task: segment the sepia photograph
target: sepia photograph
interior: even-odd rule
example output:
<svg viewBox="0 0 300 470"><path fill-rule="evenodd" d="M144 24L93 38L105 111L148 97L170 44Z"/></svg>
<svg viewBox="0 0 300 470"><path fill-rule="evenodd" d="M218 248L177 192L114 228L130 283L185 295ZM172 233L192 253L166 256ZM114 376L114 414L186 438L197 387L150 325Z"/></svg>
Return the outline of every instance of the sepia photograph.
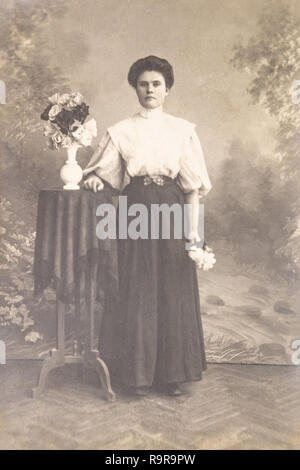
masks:
<svg viewBox="0 0 300 470"><path fill-rule="evenodd" d="M0 0L0 450L105 450L107 465L195 464L199 450L300 450L300 1L289 0Z"/></svg>

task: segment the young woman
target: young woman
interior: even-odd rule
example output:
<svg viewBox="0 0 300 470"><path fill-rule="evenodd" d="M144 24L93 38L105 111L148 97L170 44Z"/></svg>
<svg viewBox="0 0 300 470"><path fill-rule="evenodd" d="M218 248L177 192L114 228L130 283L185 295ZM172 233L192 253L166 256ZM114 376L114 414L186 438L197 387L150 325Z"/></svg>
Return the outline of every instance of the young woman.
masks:
<svg viewBox="0 0 300 470"><path fill-rule="evenodd" d="M173 69L167 60L152 55L134 62L129 71L128 80L130 85L134 87L141 107L140 112L108 128L84 172L86 176L84 187L97 192L103 188L103 180L126 196L128 208L133 204L143 204L150 212L153 204L166 204L170 207L174 204L190 204L192 208L192 225L189 237L177 239L172 232L169 239L164 238L159 227L159 238L151 238L151 226L148 239L136 238L118 239L119 273L119 307L107 308L104 314L100 337L101 354L113 370L118 369L119 380L131 387L139 395L147 394L152 386L156 385L169 395L177 396L181 394L179 383L201 380L203 371L207 368L202 327L196 269L186 250L186 240L198 241L198 210L199 198L207 194L211 187L201 146L193 124L185 120L163 112L163 104L174 82Z"/></svg>

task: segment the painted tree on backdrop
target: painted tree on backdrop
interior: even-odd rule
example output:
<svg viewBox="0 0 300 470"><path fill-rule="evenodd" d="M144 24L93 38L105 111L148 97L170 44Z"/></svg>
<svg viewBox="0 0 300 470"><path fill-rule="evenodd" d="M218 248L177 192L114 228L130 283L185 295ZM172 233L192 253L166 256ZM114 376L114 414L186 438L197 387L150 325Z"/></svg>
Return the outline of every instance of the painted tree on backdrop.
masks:
<svg viewBox="0 0 300 470"><path fill-rule="evenodd" d="M1 176L5 175L7 168L26 171L35 170L32 153L26 154L26 144L30 143L35 132L42 131L40 116L41 111L47 101L49 94L58 91L67 86L67 81L59 68L52 65L47 57L47 48L40 33L42 28L46 26L54 15L61 17L66 11L65 1L59 0L53 0L49 2L43 2L36 0L25 2L18 0L9 0L0 4L0 78L6 87L6 104L0 104L0 117L1 125L0 130Z"/></svg>
<svg viewBox="0 0 300 470"><path fill-rule="evenodd" d="M247 90L253 104L259 104L278 121L277 138L278 143L276 152L267 168L258 169L259 161L256 167L256 172L260 178L261 187L260 214L261 221L256 220L258 230L264 227L264 231L270 235L271 248L277 258L278 264L282 263L285 273L297 278L300 272L300 222L299 205L300 187L299 183L300 163L299 155L300 151L300 104L295 104L293 97L295 80L300 79L298 72L300 60L300 18L291 12L287 6L277 1L268 3L261 15L258 22L258 32L244 45L235 46L232 61L233 66L242 71L246 71L249 76L249 85ZM247 166L253 170L253 162ZM247 174L247 182L251 176Z"/></svg>
<svg viewBox="0 0 300 470"><path fill-rule="evenodd" d="M32 152L32 144L34 133L42 133L42 125L40 115L50 94L67 89L67 82L59 68L49 63L49 50L42 39L41 29L48 25L53 17L62 16L66 11L65 0L53 0L49 2L38 0L8 0L0 3L0 79L6 86L6 104L0 104L0 183L1 187L0 204L0 233L1 237L0 252L0 326L4 340L11 344L19 344L22 349L24 341L31 343L38 342L42 325L46 325L43 329L53 335L53 326L51 322L47 325L47 313L51 306L48 302L53 301L53 295L48 298L45 293L42 299L33 299L33 285L32 270L35 235L33 231L34 225L37 190L47 176L45 168L52 166L44 163L40 152ZM23 358L23 349L18 352ZM32 212L32 220L28 215Z"/></svg>

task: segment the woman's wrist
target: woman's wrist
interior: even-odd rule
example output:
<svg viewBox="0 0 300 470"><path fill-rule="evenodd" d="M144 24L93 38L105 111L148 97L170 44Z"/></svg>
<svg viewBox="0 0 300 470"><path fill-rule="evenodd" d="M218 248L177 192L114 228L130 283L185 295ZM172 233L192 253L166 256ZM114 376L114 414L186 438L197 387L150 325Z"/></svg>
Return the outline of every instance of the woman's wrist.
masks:
<svg viewBox="0 0 300 470"><path fill-rule="evenodd" d="M87 180L89 177L93 176L97 176L95 172L96 171L91 171L93 172L90 172L86 174L83 175L83 181Z"/></svg>
<svg viewBox="0 0 300 470"><path fill-rule="evenodd" d="M201 240L199 235L197 231L193 230L188 233L186 238L191 242L195 243L200 241Z"/></svg>

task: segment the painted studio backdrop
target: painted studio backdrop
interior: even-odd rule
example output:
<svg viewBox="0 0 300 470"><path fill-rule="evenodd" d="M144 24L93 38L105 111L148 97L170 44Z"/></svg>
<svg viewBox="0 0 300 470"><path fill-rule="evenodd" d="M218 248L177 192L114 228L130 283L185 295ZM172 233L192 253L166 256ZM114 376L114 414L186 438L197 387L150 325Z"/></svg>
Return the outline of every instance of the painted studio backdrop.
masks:
<svg viewBox="0 0 300 470"><path fill-rule="evenodd" d="M91 0L0 0L0 81L6 85L6 97L2 94L0 108L0 177L1 181L0 310L1 339L6 341L8 358L44 357L55 338L55 294L48 288L41 296L33 297L33 278L32 274L38 189L60 186L59 170L66 159L66 150L55 151L47 150L40 117L49 96L56 92L79 91L90 106L90 115L97 120L98 136L90 147L79 150L78 160L83 168L107 127L136 112L136 97L127 82L127 70L136 59L152 54L167 58L175 68L175 84L169 95L165 111L196 123L213 188L205 200L205 238L216 254L217 262L212 270L198 273L201 306L208 361L219 362L292 364L293 341L300 339L300 298L299 293L300 257L299 179L300 175L300 108L292 86L300 77L300 5L298 1L232 0ZM67 339L72 340L70 327L75 313L70 305L67 316ZM101 316L101 303L97 309Z"/></svg>

